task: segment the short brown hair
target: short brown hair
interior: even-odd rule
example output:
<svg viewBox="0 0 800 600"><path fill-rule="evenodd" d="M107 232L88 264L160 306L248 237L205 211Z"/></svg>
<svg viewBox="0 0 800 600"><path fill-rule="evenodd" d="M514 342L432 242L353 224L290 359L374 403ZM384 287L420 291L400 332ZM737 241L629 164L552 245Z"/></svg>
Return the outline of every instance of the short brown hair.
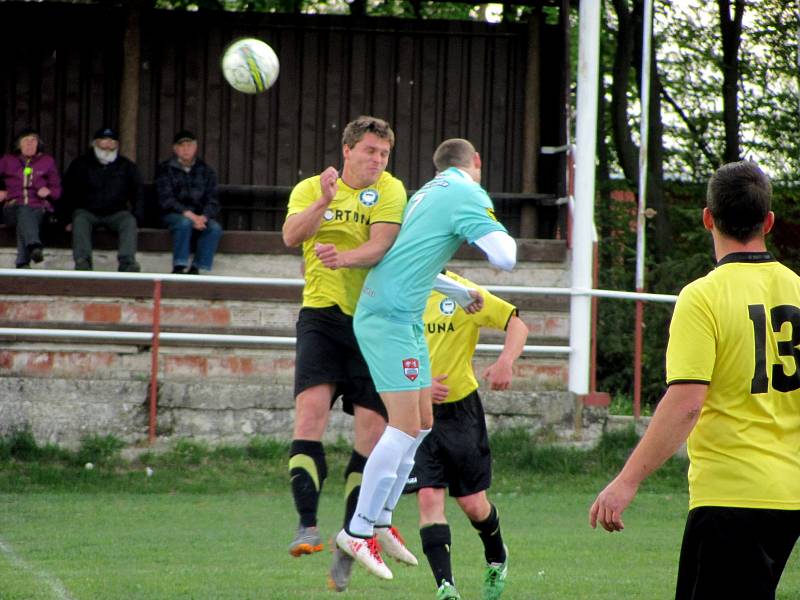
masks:
<svg viewBox="0 0 800 600"><path fill-rule="evenodd" d="M746 242L752 239L761 231L765 218L770 210L772 190L769 179L755 162L747 161L740 161L723 165L714 173L709 181L707 191L707 204L716 226L721 233L740 242Z"/></svg>
<svg viewBox="0 0 800 600"><path fill-rule="evenodd" d="M444 141L438 147L434 153L433 158L434 165L439 172L443 171L450 167L470 167L476 151L474 147L468 140L459 138L453 138Z"/></svg>
<svg viewBox="0 0 800 600"><path fill-rule="evenodd" d="M382 119L370 116L362 115L347 124L343 132L342 139L342 144L352 148L368 133L373 133L378 137L389 141L390 147L394 147L395 136L388 122Z"/></svg>

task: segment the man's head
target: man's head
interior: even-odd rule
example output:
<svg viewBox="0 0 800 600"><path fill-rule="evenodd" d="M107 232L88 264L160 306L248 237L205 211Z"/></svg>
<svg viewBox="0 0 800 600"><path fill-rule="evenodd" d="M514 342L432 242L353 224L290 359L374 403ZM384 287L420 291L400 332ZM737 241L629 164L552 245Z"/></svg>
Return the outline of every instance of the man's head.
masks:
<svg viewBox="0 0 800 600"><path fill-rule="evenodd" d="M180 163L184 165L192 165L197 154L198 146L196 136L191 132L187 130L180 130L175 136L173 140L173 150Z"/></svg>
<svg viewBox="0 0 800 600"><path fill-rule="evenodd" d="M96 158L103 164L108 164L114 161L118 157L119 139L119 135L115 130L109 127L105 127L96 131L93 137L92 145Z"/></svg>
<svg viewBox="0 0 800 600"><path fill-rule="evenodd" d="M386 168L391 150L394 144L394 133L387 122L379 118L368 116L361 116L347 124L342 137L344 162L342 174L342 178L348 186L358 189L372 185L377 181Z"/></svg>
<svg viewBox="0 0 800 600"><path fill-rule="evenodd" d="M480 182L481 176L481 162L479 154L471 143L467 140L459 138L452 138L441 143L434 153L433 160L435 167L439 173L451 167L456 167L468 172L476 182Z"/></svg>
<svg viewBox="0 0 800 600"><path fill-rule="evenodd" d="M745 243L761 235L764 231L765 221L770 213L770 208L772 191L770 181L756 163L748 161L740 161L726 164L719 168L710 179L707 190L707 208L715 226L720 233L741 243Z"/></svg>

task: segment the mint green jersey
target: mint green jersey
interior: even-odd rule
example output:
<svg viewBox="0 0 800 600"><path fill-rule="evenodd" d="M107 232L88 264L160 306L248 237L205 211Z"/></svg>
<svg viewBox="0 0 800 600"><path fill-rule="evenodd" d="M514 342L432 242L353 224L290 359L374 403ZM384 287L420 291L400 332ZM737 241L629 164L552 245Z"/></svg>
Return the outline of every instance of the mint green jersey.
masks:
<svg viewBox="0 0 800 600"><path fill-rule="evenodd" d="M508 232L495 218L492 202L487 193L466 173L456 168L449 168L424 185L409 201L404 211L402 225L396 241L379 263L370 270L364 283L358 305L391 321L409 323L420 322L436 276L448 262L464 241L471 243L492 232Z"/></svg>

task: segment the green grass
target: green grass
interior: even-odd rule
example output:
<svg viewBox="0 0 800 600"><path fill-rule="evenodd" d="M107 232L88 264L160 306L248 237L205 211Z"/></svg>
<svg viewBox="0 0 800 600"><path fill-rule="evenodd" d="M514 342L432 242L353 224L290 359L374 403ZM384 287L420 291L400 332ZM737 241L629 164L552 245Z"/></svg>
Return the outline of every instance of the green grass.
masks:
<svg viewBox="0 0 800 600"><path fill-rule="evenodd" d="M382 582L356 569L349 591L339 596L324 589L330 553L294 559L285 551L297 523L286 479L286 445L256 440L249 447L211 449L203 445L182 443L169 453L144 455L140 461L126 464L113 451L91 471L82 468L88 454L47 451L47 459L29 445L23 455L9 451L0 461L0 600L72 600L271 599L433 599L433 579L420 551L414 497L402 498L394 519L423 563L417 568L404 568L392 563L395 581ZM630 433L605 439L595 451L587 452L538 446L520 432L495 437L496 479L490 495L500 510L504 535L510 550L510 576L505 600L653 599L672 599L679 547L686 513L685 462L673 461L663 473L645 485L626 515L626 531L614 535L590 529L586 521L589 504L636 440ZM481 541L453 502L447 508L453 531L453 562L459 588L465 599L478 599L483 565ZM330 475L320 504L320 526L331 535L342 525L342 474L348 454L344 444L328 448ZM778 596L782 600L800 598L800 558L796 550L784 575ZM155 475L146 478L145 465L153 467ZM103 443L100 450L112 448L114 443Z"/></svg>

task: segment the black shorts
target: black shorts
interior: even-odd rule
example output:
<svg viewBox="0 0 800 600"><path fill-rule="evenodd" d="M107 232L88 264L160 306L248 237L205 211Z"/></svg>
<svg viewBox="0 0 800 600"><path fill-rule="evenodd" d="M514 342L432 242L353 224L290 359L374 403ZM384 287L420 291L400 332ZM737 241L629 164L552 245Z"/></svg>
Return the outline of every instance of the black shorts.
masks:
<svg viewBox="0 0 800 600"><path fill-rule="evenodd" d="M432 431L423 441L416 453L415 463L404 492L411 493L425 487L440 488L449 488L449 495L455 497L467 496L488 489L492 479L491 456L484 412L478 392L474 391L464 399L453 403L433 405L434 425Z"/></svg>
<svg viewBox="0 0 800 600"><path fill-rule="evenodd" d="M344 412L353 415L353 404L375 411L387 419L387 412L379 395L376 391L367 366L360 351L353 331L352 318L335 306L322 308L303 307L300 311L296 327L297 334L294 389L295 397L308 388L322 384L336 384L331 407L341 395Z"/></svg>
<svg viewBox="0 0 800 600"><path fill-rule="evenodd" d="M774 600L776 588L787 561L800 535L800 510L785 510L715 507L700 507L689 511L681 549L675 600L733 599L738 598L750 600Z"/></svg>

